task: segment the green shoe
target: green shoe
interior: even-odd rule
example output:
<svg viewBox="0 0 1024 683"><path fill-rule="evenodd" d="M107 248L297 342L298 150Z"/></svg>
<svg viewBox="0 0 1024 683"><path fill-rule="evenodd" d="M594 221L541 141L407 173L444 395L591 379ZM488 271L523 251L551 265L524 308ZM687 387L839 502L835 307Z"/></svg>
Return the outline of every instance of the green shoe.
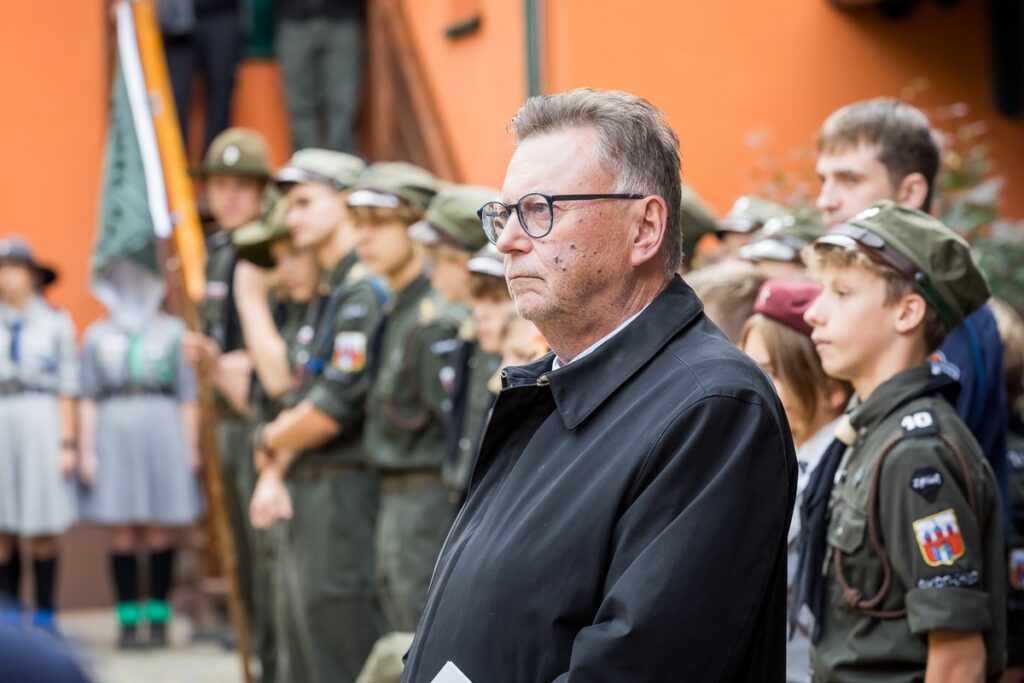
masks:
<svg viewBox="0 0 1024 683"><path fill-rule="evenodd" d="M154 647L164 647L168 645L168 626L172 613L170 606L166 601L150 600L145 607L145 619L150 622L149 637L149 644Z"/></svg>

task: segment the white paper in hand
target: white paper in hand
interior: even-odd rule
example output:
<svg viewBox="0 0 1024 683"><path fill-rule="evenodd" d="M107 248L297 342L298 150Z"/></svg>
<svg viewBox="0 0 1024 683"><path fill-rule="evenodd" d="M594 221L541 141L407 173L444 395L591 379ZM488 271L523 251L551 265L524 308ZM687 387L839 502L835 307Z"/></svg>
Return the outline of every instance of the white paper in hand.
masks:
<svg viewBox="0 0 1024 683"><path fill-rule="evenodd" d="M473 683L452 661L448 661L437 674L431 683Z"/></svg>

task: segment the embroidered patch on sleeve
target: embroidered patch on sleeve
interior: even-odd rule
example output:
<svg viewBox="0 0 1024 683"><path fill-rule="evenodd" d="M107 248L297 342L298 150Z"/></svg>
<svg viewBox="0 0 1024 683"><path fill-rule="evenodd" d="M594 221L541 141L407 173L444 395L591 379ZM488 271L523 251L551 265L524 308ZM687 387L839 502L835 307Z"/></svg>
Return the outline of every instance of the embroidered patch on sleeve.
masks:
<svg viewBox="0 0 1024 683"><path fill-rule="evenodd" d="M941 473L936 469L932 467L918 468L912 474L910 486L913 491L923 497L930 502L934 502L940 489L943 484L943 479Z"/></svg>
<svg viewBox="0 0 1024 683"><path fill-rule="evenodd" d="M936 421L934 414L931 410L921 410L911 413L909 413L900 418L900 426L905 437L915 437L939 434Z"/></svg>
<svg viewBox="0 0 1024 683"><path fill-rule="evenodd" d="M1024 591L1024 548L1012 548L1009 554L1009 577L1011 586L1017 590Z"/></svg>
<svg viewBox="0 0 1024 683"><path fill-rule="evenodd" d="M334 341L334 349L332 357L332 366L342 372L358 372L365 366L367 345L367 339L365 334L358 332L341 332L336 335Z"/></svg>
<svg viewBox="0 0 1024 683"><path fill-rule="evenodd" d="M965 546L954 510L950 508L937 513L917 520L913 522L913 528L919 549L925 562L930 566L936 567L944 565L951 565L965 554Z"/></svg>

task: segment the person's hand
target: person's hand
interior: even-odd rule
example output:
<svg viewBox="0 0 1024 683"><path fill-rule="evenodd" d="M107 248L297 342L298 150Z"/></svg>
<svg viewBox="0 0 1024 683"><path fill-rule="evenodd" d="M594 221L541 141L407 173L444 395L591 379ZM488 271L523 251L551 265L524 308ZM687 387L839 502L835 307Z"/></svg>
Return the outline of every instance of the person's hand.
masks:
<svg viewBox="0 0 1024 683"><path fill-rule="evenodd" d="M269 529L280 520L291 519L293 515L292 502L287 489L279 472L274 467L266 467L261 473L257 482L249 508L250 520L253 526L258 529Z"/></svg>
<svg viewBox="0 0 1024 683"><path fill-rule="evenodd" d="M186 357L190 364L195 365L204 360L211 361L217 358L221 355L221 350L218 344L212 338L197 332L188 331L183 335L182 342L182 347Z"/></svg>
<svg viewBox="0 0 1024 683"><path fill-rule="evenodd" d="M244 260L239 260L235 268L233 289L236 303L241 307L245 302L256 302L265 303L271 287L271 272Z"/></svg>
<svg viewBox="0 0 1024 683"><path fill-rule="evenodd" d="M71 478L75 472L78 459L78 454L76 448L69 446L62 446L59 458L59 465L62 476L66 479Z"/></svg>
<svg viewBox="0 0 1024 683"><path fill-rule="evenodd" d="M98 470L98 459L95 451L83 451L78 462L78 469L79 477L83 484L90 487L95 483Z"/></svg>

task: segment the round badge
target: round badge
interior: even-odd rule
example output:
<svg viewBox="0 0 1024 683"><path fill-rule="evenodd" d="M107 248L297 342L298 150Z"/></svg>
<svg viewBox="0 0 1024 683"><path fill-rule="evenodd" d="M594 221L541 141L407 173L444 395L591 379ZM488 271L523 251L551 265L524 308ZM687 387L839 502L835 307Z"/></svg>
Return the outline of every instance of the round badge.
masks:
<svg viewBox="0 0 1024 683"><path fill-rule="evenodd" d="M240 157L240 151L236 145L230 145L225 150L222 156L223 163L227 166L234 166L238 161Z"/></svg>

